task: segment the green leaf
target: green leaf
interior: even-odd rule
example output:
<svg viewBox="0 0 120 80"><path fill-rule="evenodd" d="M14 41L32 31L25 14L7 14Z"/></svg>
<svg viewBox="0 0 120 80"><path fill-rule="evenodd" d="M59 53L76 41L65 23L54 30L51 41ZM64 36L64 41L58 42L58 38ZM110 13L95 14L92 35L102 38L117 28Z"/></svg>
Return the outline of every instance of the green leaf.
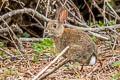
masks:
<svg viewBox="0 0 120 80"><path fill-rule="evenodd" d="M88 0L88 3L91 3L92 1L93 0Z"/></svg>
<svg viewBox="0 0 120 80"><path fill-rule="evenodd" d="M5 51L2 50L1 53L1 55L4 59L5 55Z"/></svg>
<svg viewBox="0 0 120 80"><path fill-rule="evenodd" d="M76 78L80 78L80 75L79 74L75 74L74 78L75 77Z"/></svg>
<svg viewBox="0 0 120 80"><path fill-rule="evenodd" d="M113 8L115 8L114 4L111 2L109 2L110 6Z"/></svg>
<svg viewBox="0 0 120 80"><path fill-rule="evenodd" d="M30 36L30 34L26 32L25 32L22 34L26 37L24 38L29 38Z"/></svg>
<svg viewBox="0 0 120 80"><path fill-rule="evenodd" d="M6 80L7 75L3 75L1 80Z"/></svg>
<svg viewBox="0 0 120 80"><path fill-rule="evenodd" d="M113 25L115 25L117 23L113 20L109 21L106 23L106 24L110 26Z"/></svg>
<svg viewBox="0 0 120 80"><path fill-rule="evenodd" d="M104 23L102 21L99 21L99 26L102 26L100 27L104 26Z"/></svg>
<svg viewBox="0 0 120 80"><path fill-rule="evenodd" d="M34 62L38 62L39 60L40 59L36 56L34 56L33 61Z"/></svg>
<svg viewBox="0 0 120 80"><path fill-rule="evenodd" d="M11 74L15 75L18 74L18 71L11 71Z"/></svg>
<svg viewBox="0 0 120 80"><path fill-rule="evenodd" d="M76 62L72 65L78 67L80 66L80 63L78 62Z"/></svg>
<svg viewBox="0 0 120 80"><path fill-rule="evenodd" d="M16 34L17 38L20 38L21 36L22 35Z"/></svg>
<svg viewBox="0 0 120 80"><path fill-rule="evenodd" d="M120 66L120 61L116 61L113 65L117 67Z"/></svg>
<svg viewBox="0 0 120 80"><path fill-rule="evenodd" d="M53 41L48 39L45 39L41 44L40 42L41 45L48 46L53 46Z"/></svg>
<svg viewBox="0 0 120 80"><path fill-rule="evenodd" d="M118 80L116 79L120 78L120 73L118 73L113 76L112 77L110 80L116 80L114 79Z"/></svg>
<svg viewBox="0 0 120 80"><path fill-rule="evenodd" d="M4 47L4 43L2 42L0 42L0 47Z"/></svg>
<svg viewBox="0 0 120 80"><path fill-rule="evenodd" d="M9 70L7 70L5 74L7 75L11 75L11 71Z"/></svg>
<svg viewBox="0 0 120 80"><path fill-rule="evenodd" d="M15 50L16 55L19 55L21 53L17 50Z"/></svg>
<svg viewBox="0 0 120 80"><path fill-rule="evenodd" d="M69 64L70 65L66 65L66 66L68 70L71 70L75 67L73 65Z"/></svg>
<svg viewBox="0 0 120 80"><path fill-rule="evenodd" d="M92 36L92 38L95 43L99 41L98 40L96 36Z"/></svg>
<svg viewBox="0 0 120 80"><path fill-rule="evenodd" d="M50 51L54 50L53 47L54 49L53 45L54 47L53 41L50 39L45 39L43 42L39 43L34 43L33 46L34 50L37 55L41 55L39 54L43 51L52 50Z"/></svg>
<svg viewBox="0 0 120 80"><path fill-rule="evenodd" d="M95 23L94 22L90 22L90 26L93 26Z"/></svg>

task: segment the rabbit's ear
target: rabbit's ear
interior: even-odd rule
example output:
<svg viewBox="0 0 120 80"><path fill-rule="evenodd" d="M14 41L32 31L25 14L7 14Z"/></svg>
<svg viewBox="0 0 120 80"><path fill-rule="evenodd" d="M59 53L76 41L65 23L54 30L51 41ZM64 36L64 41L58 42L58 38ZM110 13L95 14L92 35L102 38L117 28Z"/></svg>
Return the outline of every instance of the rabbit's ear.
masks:
<svg viewBox="0 0 120 80"><path fill-rule="evenodd" d="M59 19L61 21L65 21L67 18L67 11L64 7L62 10L61 8Z"/></svg>
<svg viewBox="0 0 120 80"><path fill-rule="evenodd" d="M63 22L67 19L68 12L67 11L65 8L59 8L56 15L57 15L56 18L58 21Z"/></svg>

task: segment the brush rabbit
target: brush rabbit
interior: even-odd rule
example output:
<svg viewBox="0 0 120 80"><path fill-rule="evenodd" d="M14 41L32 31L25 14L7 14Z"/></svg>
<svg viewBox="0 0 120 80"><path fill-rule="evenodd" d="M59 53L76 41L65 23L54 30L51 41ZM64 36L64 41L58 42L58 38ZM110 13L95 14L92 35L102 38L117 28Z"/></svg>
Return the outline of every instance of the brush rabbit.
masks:
<svg viewBox="0 0 120 80"><path fill-rule="evenodd" d="M63 23L66 19L67 18L67 14L68 14L66 9L64 8L60 8L57 13L56 15L56 19L49 22L45 30L46 35L52 38L55 44L55 47L57 52L61 52L66 46L70 46L70 47L67 51L63 56L65 58L69 59L69 60L74 62L78 62L85 65L91 65L95 64L97 60L97 55L96 57L97 51L96 46L95 44L89 35L85 32L81 30L74 29L68 28L64 28Z"/></svg>

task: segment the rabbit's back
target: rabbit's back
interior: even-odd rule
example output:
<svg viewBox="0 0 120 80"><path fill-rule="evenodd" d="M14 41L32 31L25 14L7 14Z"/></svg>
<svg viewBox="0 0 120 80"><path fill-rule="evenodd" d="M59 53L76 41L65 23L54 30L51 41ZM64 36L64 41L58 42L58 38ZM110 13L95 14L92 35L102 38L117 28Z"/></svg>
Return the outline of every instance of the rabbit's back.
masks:
<svg viewBox="0 0 120 80"><path fill-rule="evenodd" d="M69 45L70 46L74 45L78 45L82 47L84 49L88 47L95 49L95 44L88 34L85 32L81 30L73 29L69 28L65 28L63 34L59 37L55 37L53 38L55 45L55 46L57 50L57 52L61 52L65 47Z"/></svg>

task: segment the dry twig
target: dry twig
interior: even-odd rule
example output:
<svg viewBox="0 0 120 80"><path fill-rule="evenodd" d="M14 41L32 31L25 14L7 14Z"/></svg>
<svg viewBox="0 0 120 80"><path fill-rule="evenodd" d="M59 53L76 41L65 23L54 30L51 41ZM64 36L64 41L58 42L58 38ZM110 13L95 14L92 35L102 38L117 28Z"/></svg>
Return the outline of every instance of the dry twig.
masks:
<svg viewBox="0 0 120 80"><path fill-rule="evenodd" d="M19 38L20 41L27 42L41 42L46 38Z"/></svg>
<svg viewBox="0 0 120 80"><path fill-rule="evenodd" d="M32 80L35 80L45 72L49 67L55 63L58 59L59 58L69 49L69 46L67 46L55 59L47 66L34 77L33 78Z"/></svg>
<svg viewBox="0 0 120 80"><path fill-rule="evenodd" d="M15 46L20 53L23 52L24 52L24 48L22 44L22 42L20 42L13 31L7 23L3 18L3 17L0 16L0 20L2 20L9 29L8 32ZM15 41L17 41L18 47L15 42ZM11 34L12 32L12 36ZM11 33L10 34L10 32L11 32Z"/></svg>
<svg viewBox="0 0 120 80"><path fill-rule="evenodd" d="M39 77L41 78L38 79L42 80L43 79L54 72L58 69L65 64L69 62L69 60L67 58L65 59L56 66L50 71L46 73Z"/></svg>
<svg viewBox="0 0 120 80"><path fill-rule="evenodd" d="M35 14L35 18L36 17L39 19L46 21L51 21L51 20L41 14L40 14L36 11L32 9L28 8L23 8L25 9L21 9L10 11L12 12L7 13L2 16L0 16L4 19L6 19L14 15L19 14L27 13L28 14ZM81 29L85 31L95 31L105 30L106 28L110 29L108 28L114 28L114 26L120 26L118 25L110 26L106 27L92 28L80 28L80 27L68 24L65 24L66 27L74 28L79 29ZM81 24L85 26L86 26L86 24ZM100 37L98 36L97 36L98 38ZM0 20L1 22L1 18ZM100 35L99 33L98 35ZM61 4L62 4L62 3L61 2ZM87 27L88 27L89 26L87 26ZM93 33L94 32L92 32L92 33ZM97 34L97 33L96 32L96 34Z"/></svg>
<svg viewBox="0 0 120 80"><path fill-rule="evenodd" d="M30 15L35 14L35 18L36 17L40 20L46 21L50 21L50 19L49 19L44 16L40 14L36 11L34 9L28 8L23 8L25 9L20 9L14 10L5 14L1 16L0 20L1 22L3 18L4 19L6 19L13 16L14 15L27 13L25 14L32 14ZM1 19L1 18L2 18L2 19Z"/></svg>

